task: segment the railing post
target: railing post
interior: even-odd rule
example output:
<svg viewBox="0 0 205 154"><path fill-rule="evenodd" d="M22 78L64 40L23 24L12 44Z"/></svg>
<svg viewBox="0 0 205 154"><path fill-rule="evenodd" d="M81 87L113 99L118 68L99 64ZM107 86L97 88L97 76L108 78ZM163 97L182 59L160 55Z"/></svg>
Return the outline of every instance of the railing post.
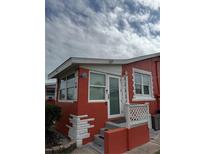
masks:
<svg viewBox="0 0 205 154"><path fill-rule="evenodd" d="M145 103L147 107L147 114L148 128L151 129L152 127L151 118L151 114L149 112L149 103L147 103L149 102Z"/></svg>
<svg viewBox="0 0 205 154"><path fill-rule="evenodd" d="M129 108L129 104L127 102L125 105L125 111L126 123L126 127L129 128L130 128L131 124L130 123L130 119Z"/></svg>

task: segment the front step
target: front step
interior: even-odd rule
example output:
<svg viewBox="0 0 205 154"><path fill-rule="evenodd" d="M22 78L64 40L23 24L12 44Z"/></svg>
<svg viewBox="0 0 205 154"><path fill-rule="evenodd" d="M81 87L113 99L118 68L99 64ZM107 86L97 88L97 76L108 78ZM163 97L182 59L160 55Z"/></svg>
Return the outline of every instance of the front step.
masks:
<svg viewBox="0 0 205 154"><path fill-rule="evenodd" d="M112 129L119 128L119 126L115 124L112 123L114 122L106 122L106 126L105 128L101 128L100 130L100 134L98 134L94 136L94 140L90 145L94 150L98 151L98 152L103 154L104 152L104 132L109 130Z"/></svg>
<svg viewBox="0 0 205 154"><path fill-rule="evenodd" d="M98 134L96 135L95 135L94 139L94 143L100 146L100 147L104 147L104 137Z"/></svg>
<svg viewBox="0 0 205 154"><path fill-rule="evenodd" d="M120 128L119 124L116 124L112 122L106 122L106 128L111 129Z"/></svg>
<svg viewBox="0 0 205 154"><path fill-rule="evenodd" d="M104 137L104 132L110 130L107 128L101 128L100 131L100 135Z"/></svg>
<svg viewBox="0 0 205 154"><path fill-rule="evenodd" d="M100 153L104 154L104 132L110 130L107 128L101 128L100 130L100 134L98 134L94 136L94 140L90 145L92 148Z"/></svg>
<svg viewBox="0 0 205 154"><path fill-rule="evenodd" d="M93 142L89 143L89 146L93 149L101 154L104 154L104 147L99 146L99 145Z"/></svg>

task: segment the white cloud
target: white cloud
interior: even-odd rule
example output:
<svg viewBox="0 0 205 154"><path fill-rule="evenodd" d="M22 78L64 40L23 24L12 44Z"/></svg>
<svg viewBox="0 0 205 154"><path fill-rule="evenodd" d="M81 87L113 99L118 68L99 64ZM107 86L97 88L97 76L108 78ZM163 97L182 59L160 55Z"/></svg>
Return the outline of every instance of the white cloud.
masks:
<svg viewBox="0 0 205 154"><path fill-rule="evenodd" d="M160 1L158 0L135 0L135 2L140 2L140 3L153 9L157 9L156 10L160 7Z"/></svg>
<svg viewBox="0 0 205 154"><path fill-rule="evenodd" d="M66 7L62 1L50 0L49 7L55 11L59 11L57 15L46 18L46 75L54 69L65 60L72 56L89 57L114 58L129 58L134 56L138 56L147 53L151 53L159 51L159 36L154 37L150 34L149 29L150 28L156 31L160 31L158 25L152 24L145 24L142 26L143 30L146 34L146 36L141 36L136 33L134 28L129 25L129 20L132 20L136 22L144 22L148 20L150 14L139 15L135 15L131 14L120 5L116 6L112 11L106 11L106 9L101 12L96 12L87 5L86 1L78 0L69 2L70 7L72 7L72 10L66 10L68 12L64 12ZM123 30L119 30L118 26L120 19L123 23ZM108 4L113 6L117 4L116 3ZM152 7L156 7L155 3ZM78 14L80 13L84 15Z"/></svg>

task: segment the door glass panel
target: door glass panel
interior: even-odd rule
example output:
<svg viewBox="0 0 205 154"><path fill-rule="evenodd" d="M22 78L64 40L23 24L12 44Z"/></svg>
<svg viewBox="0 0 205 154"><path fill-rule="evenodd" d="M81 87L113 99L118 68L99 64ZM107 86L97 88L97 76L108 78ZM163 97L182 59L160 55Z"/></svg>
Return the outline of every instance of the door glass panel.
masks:
<svg viewBox="0 0 205 154"><path fill-rule="evenodd" d="M110 115L119 114L120 114L119 98L119 79L110 77L109 80L110 97Z"/></svg>

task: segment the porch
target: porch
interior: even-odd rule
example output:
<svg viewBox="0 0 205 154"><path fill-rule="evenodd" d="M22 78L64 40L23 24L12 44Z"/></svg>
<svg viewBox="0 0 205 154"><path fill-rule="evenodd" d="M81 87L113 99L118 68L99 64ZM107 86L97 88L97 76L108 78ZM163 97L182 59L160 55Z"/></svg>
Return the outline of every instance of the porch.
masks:
<svg viewBox="0 0 205 154"><path fill-rule="evenodd" d="M136 147L144 144L148 142L151 135L150 133L154 131L151 130L151 124L149 110L149 105L147 104L126 104L125 107L125 113L126 113L124 117L119 117L114 119L110 119L110 120L106 122L105 127L100 129L100 133L96 135L93 142L89 144L92 148L101 153L105 153L118 152L120 153L125 151L130 150ZM117 148L116 150L116 146L117 144Z"/></svg>

